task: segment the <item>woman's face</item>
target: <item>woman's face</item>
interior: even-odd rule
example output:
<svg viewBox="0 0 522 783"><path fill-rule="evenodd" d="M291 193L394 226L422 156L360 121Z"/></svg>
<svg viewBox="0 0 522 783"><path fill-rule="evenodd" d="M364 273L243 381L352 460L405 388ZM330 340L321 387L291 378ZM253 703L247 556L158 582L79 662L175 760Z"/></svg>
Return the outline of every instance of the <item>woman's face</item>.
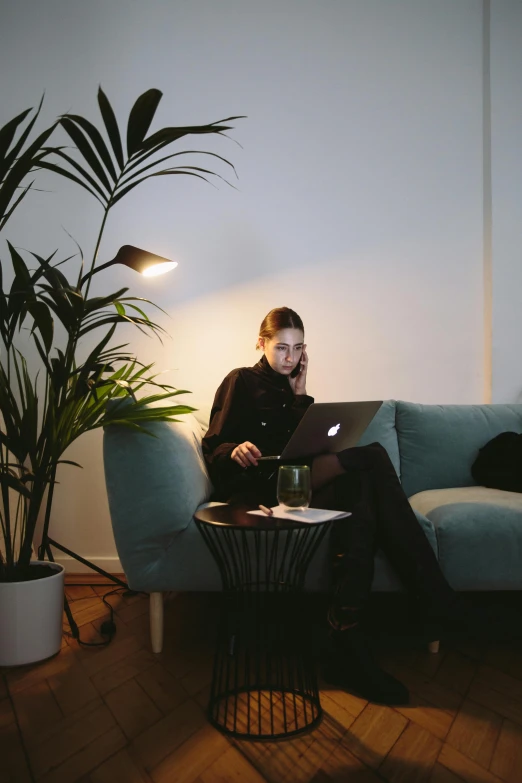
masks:
<svg viewBox="0 0 522 783"><path fill-rule="evenodd" d="M272 369L283 375L289 375L299 362L302 354L304 338L304 334L301 330L293 328L290 328L281 330L275 334L273 338L259 338L259 346L264 352L267 360Z"/></svg>

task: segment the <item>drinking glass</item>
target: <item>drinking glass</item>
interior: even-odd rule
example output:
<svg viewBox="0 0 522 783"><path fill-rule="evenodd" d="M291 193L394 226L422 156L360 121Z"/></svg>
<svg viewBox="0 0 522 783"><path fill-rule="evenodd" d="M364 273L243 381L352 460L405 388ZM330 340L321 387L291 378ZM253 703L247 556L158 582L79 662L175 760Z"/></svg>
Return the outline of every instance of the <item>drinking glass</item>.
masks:
<svg viewBox="0 0 522 783"><path fill-rule="evenodd" d="M279 503L290 510L303 510L309 507L311 496L311 476L309 466L300 466L284 465L279 467L277 487L277 498Z"/></svg>

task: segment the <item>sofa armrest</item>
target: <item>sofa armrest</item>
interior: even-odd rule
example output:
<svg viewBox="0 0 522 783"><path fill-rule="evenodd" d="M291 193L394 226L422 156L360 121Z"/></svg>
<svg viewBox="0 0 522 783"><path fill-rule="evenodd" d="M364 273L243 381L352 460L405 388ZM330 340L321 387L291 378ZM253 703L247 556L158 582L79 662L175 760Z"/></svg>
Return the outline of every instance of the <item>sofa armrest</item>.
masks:
<svg viewBox="0 0 522 783"><path fill-rule="evenodd" d="M136 562L136 552L140 554L139 561L144 562L156 558L172 544L174 538L189 525L198 506L209 500L212 489L201 451L200 426L192 421L193 417L186 416L178 422L153 422L147 425L150 435L119 425L111 425L105 429L103 446L105 474L111 519L118 553L126 575Z"/></svg>

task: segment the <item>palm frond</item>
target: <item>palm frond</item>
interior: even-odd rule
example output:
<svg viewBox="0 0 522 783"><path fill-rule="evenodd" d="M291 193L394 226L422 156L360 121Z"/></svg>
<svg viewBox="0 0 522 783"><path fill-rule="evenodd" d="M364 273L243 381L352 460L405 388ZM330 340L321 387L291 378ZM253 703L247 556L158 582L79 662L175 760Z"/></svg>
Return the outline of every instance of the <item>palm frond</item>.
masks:
<svg viewBox="0 0 522 783"><path fill-rule="evenodd" d="M26 193L20 198L17 192L20 187L24 187L23 182L35 167L40 165L45 157L50 154L51 150L42 150L55 128L57 123L44 130L30 143L24 147L38 117L42 106L43 97L33 118L29 121L16 142L14 138L17 130L27 117L31 109L24 111L0 129L0 231L4 228L7 222L14 212L14 208L20 204ZM31 189L28 185L24 190Z"/></svg>
<svg viewBox="0 0 522 783"><path fill-rule="evenodd" d="M111 103L100 86L98 93L100 125L78 114L66 114L40 133L34 133L42 105L23 111L0 129L0 231L24 201L35 182L33 174L44 170L72 181L98 200L104 212L89 273L83 275L83 255L79 247L80 270L72 283L62 267L71 257L58 260L55 253L45 258L33 252L31 266L26 262L23 251L7 244L13 273L10 289L4 291L4 277L0 263L0 339L3 347L0 359L0 533L0 580L13 577L15 564L28 564L39 513L46 502L44 532L46 536L58 466L82 466L64 458L64 452L81 434L101 427L124 426L152 436L150 423L176 420L195 409L189 405L176 403L176 397L189 393L166 383L151 363L140 362L125 343L113 339L122 323L160 340L168 331L148 315L151 307L164 311L145 298L129 295L127 287L97 296L89 296L90 283L110 208L141 183L153 177L177 175L197 177L211 183L219 179L230 184L222 174L185 156L202 157L238 177L233 163L215 152L197 149L171 152L165 148L191 135L225 135L239 116L204 125L169 126L151 131L163 93L153 88L138 96L125 123L125 144ZM33 373L16 344L22 329L30 336L40 361L38 373ZM52 145L49 138L57 126L68 136L67 145Z"/></svg>
<svg viewBox="0 0 522 783"><path fill-rule="evenodd" d="M165 127L146 137L162 97L161 91L154 89L148 90L138 97L131 110L127 121L126 156L123 149L122 139L114 111L107 96L100 87L98 94L98 102L103 124L103 130L109 141L104 140L102 132L89 120L76 114L64 114L59 121L62 127L74 144L82 161L76 160L61 148L56 154L62 161L42 160L42 167L68 178L80 185L98 200L106 211L137 186L150 177L175 173L196 176L209 182L203 173L230 183L218 172L193 166L185 166L174 169L152 172L144 177L144 172L156 167L172 156L157 157L155 153L188 135L215 134L220 135L234 127L225 123L242 118L238 115L216 123L178 127ZM185 150L173 155L209 155L232 169L237 176L234 166L224 157L213 152L197 150L193 151Z"/></svg>

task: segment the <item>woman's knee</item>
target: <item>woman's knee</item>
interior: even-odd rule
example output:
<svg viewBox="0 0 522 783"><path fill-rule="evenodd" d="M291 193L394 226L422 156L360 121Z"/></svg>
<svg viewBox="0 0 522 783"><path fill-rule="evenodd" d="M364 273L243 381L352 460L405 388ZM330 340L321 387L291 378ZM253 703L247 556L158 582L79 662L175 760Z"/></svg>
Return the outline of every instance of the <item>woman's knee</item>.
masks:
<svg viewBox="0 0 522 783"><path fill-rule="evenodd" d="M387 451L383 445L379 442L374 442L360 448L364 448L371 459L377 463L390 463L390 458Z"/></svg>
<svg viewBox="0 0 522 783"><path fill-rule="evenodd" d="M345 472L336 454L324 454L318 456L313 460L312 467L312 489L316 491L332 481L338 476Z"/></svg>
<svg viewBox="0 0 522 783"><path fill-rule="evenodd" d="M380 453L384 453L387 454L387 452L385 448L380 442L376 441L361 448L366 448L373 451Z"/></svg>
<svg viewBox="0 0 522 783"><path fill-rule="evenodd" d="M389 466L391 463L389 456L385 448L378 442L373 443L344 450L338 454L339 460L345 469L349 469L350 467L364 469L369 469L380 466Z"/></svg>

